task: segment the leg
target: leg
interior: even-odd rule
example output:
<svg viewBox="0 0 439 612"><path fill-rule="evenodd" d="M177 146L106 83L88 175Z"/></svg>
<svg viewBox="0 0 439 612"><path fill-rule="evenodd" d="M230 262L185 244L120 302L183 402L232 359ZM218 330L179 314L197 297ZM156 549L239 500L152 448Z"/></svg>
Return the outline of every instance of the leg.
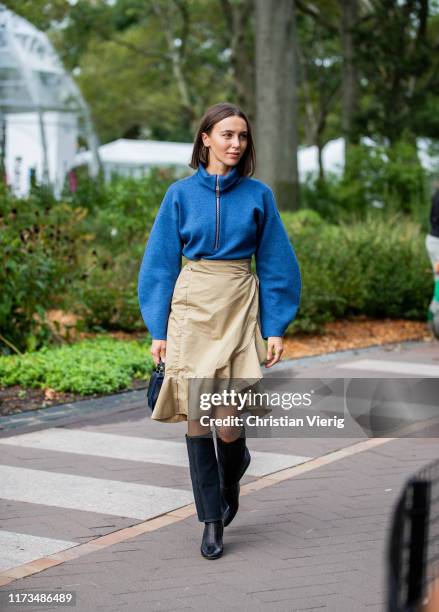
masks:
<svg viewBox="0 0 439 612"><path fill-rule="evenodd" d="M187 436L208 436L211 432L210 425L205 426L201 425L200 420L189 420L188 418L187 425Z"/></svg>
<svg viewBox="0 0 439 612"><path fill-rule="evenodd" d="M215 559L222 555L223 550L222 535L223 537L222 506L218 468L213 437L209 427L202 427L198 421L188 421L188 434L186 434L186 440L191 478L195 504L199 521L205 524L201 548L201 552L204 557L210 559Z"/></svg>
<svg viewBox="0 0 439 612"><path fill-rule="evenodd" d="M221 426L217 427L217 442L218 464L220 479L222 496L227 508L223 518L224 526L227 526L234 519L239 507L239 498L240 488L239 481L242 477L250 464L251 458L248 448L246 446L245 427L241 425L233 425L231 426ZM241 416L241 413L236 408L224 407L220 407L216 413L215 418L223 418L228 415Z"/></svg>
<svg viewBox="0 0 439 612"><path fill-rule="evenodd" d="M240 425L219 425L215 427L217 437L217 441L219 437L224 443L229 443L233 442L243 435L243 427ZM214 419L223 419L228 416L239 418L243 415L238 410L236 406L217 406L214 410Z"/></svg>

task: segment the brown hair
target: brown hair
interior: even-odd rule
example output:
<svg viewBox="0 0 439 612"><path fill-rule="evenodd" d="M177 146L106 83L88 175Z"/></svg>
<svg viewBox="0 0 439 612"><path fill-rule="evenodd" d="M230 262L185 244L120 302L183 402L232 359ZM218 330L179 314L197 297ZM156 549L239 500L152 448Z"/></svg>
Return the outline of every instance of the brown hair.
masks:
<svg viewBox="0 0 439 612"><path fill-rule="evenodd" d="M194 144L191 161L188 165L194 169L198 168L200 163L208 165L208 149L203 143L201 134L204 132L210 135L210 133L214 125L225 118L231 116L238 116L244 119L247 125L247 146L237 166L238 173L243 176L250 176L254 174L256 163L256 157L251 127L250 123L246 115L238 106L228 103L218 103L208 108L201 120Z"/></svg>

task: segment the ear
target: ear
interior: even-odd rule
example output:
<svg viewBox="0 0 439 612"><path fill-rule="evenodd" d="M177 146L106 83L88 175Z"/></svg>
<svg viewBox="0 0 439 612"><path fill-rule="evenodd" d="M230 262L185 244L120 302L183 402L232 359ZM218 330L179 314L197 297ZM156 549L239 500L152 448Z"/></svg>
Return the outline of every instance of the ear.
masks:
<svg viewBox="0 0 439 612"><path fill-rule="evenodd" d="M208 135L204 132L202 132L201 135L203 142L204 146L208 147L210 144L210 139Z"/></svg>

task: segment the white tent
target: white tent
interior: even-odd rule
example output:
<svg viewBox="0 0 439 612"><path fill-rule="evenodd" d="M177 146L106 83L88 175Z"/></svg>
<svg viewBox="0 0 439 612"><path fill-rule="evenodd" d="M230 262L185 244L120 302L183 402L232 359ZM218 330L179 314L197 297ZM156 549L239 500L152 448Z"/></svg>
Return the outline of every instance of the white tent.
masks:
<svg viewBox="0 0 439 612"><path fill-rule="evenodd" d="M138 177L148 172L151 167L175 167L178 173L190 172L189 163L191 158L193 145L191 143L165 142L149 140L139 140L119 139L99 147L99 157L107 179L113 174ZM92 156L89 150L76 154L74 165L78 166L91 163Z"/></svg>

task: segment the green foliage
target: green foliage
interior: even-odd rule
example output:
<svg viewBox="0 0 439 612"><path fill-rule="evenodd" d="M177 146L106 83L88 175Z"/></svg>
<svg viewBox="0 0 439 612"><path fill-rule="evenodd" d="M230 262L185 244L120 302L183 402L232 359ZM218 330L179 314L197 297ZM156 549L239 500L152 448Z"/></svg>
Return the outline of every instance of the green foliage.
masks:
<svg viewBox="0 0 439 612"><path fill-rule="evenodd" d="M74 392L83 395L94 393L109 393L121 389L129 388L133 378L147 380L154 367L153 360L150 354L150 342L122 341L101 337L94 340L85 340L73 345L54 349L44 348L37 352L31 352L21 356L0 356L0 386L20 385L24 387L47 388L65 392Z"/></svg>
<svg viewBox="0 0 439 612"><path fill-rule="evenodd" d="M89 275L86 282L79 282L71 299L79 300L72 305L72 310L81 317L81 328L89 330L98 331L103 329L107 330L140 331L144 329L144 324L140 316L136 282L129 278L124 278L124 283L121 287L122 271L118 269L118 273L114 279L110 271L104 272L94 269ZM137 262L139 268L141 255Z"/></svg>
<svg viewBox="0 0 439 612"><path fill-rule="evenodd" d="M0 285L3 291L0 306L0 352L8 354L15 349L19 351L35 350L56 340L44 319L46 310L57 308L69 310L82 317L81 327L91 329L98 327L132 330L141 328L137 300L136 280L143 250L158 208L168 185L176 177L172 171L155 171L140 180L115 178L109 183L84 181L76 194L65 193L61 201L56 201L47 190L36 188L27 199L15 199L5 188L0 194L0 246L8 259L0 271Z"/></svg>
<svg viewBox="0 0 439 612"><path fill-rule="evenodd" d="M352 250L360 264L364 285L363 297L360 307L371 316L379 318L387 317L413 319L424 319L431 296L431 269L424 244L425 236L415 224L396 217L393 221L377 223L376 221L370 220L358 225L353 232L351 227L343 226L341 231L344 239L349 236L352 243Z"/></svg>
<svg viewBox="0 0 439 612"><path fill-rule="evenodd" d="M176 178L174 172L167 170L154 170L151 174L140 179L115 177L107 184L102 184L99 190L100 205L87 220L86 230L93 236L89 249L81 254L81 267L86 271L70 288L69 294L70 310L81 317L83 326L87 329L120 329L128 331L145 328L139 314L137 292L137 277L145 245L155 217L168 185ZM73 199L81 205L84 194L76 194Z"/></svg>
<svg viewBox="0 0 439 612"><path fill-rule="evenodd" d="M87 0L79 0L69 9L69 16L63 28L51 28L52 39L66 66L71 70L76 69L76 80L90 106L96 131L103 142L121 137L190 142L193 137L195 122L207 106L219 100L229 98L232 80L229 73L230 60L224 52L224 26L220 8L214 3L207 7L204 0L184 4L164 1L118 0L111 3L101 0L91 3ZM180 81L175 78L172 57L178 54ZM170 50L166 30L175 44Z"/></svg>
<svg viewBox="0 0 439 612"><path fill-rule="evenodd" d="M309 180L302 186L302 202L305 207L316 210L328 221L335 223L363 218L372 210L383 211L380 217L387 216L400 212L423 224L424 230L428 229L425 224L428 219L429 204L426 187L428 176L420 164L414 147L409 143L400 141L392 146L362 144L349 146L345 172L342 176L327 175L325 181Z"/></svg>
<svg viewBox="0 0 439 612"><path fill-rule="evenodd" d="M386 138L393 143L399 141L405 132L422 136L437 138L438 134L437 115L439 76L436 44L438 15L434 15L427 1L413 2L402 2L394 0L383 2L374 2L366 19L360 19L354 32L355 42L356 62L361 71L362 99L362 107L356 118L357 129L360 134L367 134L372 137ZM426 111L429 116L426 122Z"/></svg>
<svg viewBox="0 0 439 612"><path fill-rule="evenodd" d="M145 230L149 231L168 185L176 177L172 171L162 171L155 169L149 175L136 179L128 177L115 177L109 182L100 186L99 193L99 206L93 207L93 215L87 220L87 227L95 236L94 246L105 249L105 254L115 256L125 255L128 259L132 259L132 252L126 247L145 235ZM75 195L73 200L82 206L83 195ZM84 194L87 199L88 194Z"/></svg>
<svg viewBox="0 0 439 612"><path fill-rule="evenodd" d="M323 226L327 225L322 216L315 210L305 208L295 212L289 211L282 211L281 214L282 220L287 230L291 236L295 236L298 233L320 231Z"/></svg>
<svg viewBox="0 0 439 612"><path fill-rule="evenodd" d="M88 211L81 208L74 208L63 202L56 202L47 190L35 189L28 199L14 199L6 189L2 188L0 195L0 248L5 257L5 265L0 268L1 301L0 306L0 328L2 350L10 350L13 346L17 351L33 350L50 340L51 334L49 328L44 322L44 312L51 306L62 306L62 298L77 275L78 254L85 240L80 231L80 226Z"/></svg>
<svg viewBox="0 0 439 612"><path fill-rule="evenodd" d="M361 222L336 225L329 225L318 219L314 210L310 217L308 212L300 211L296 216L293 212L287 218L282 214L300 265L303 283L301 304L298 316L288 329L289 333L296 330L308 332L320 330L325 322L338 318L362 314L378 318L391 317L424 320L431 296L432 287L430 266L424 245L424 236L418 225L406 219L396 216L388 220L377 220L373 214Z"/></svg>
<svg viewBox="0 0 439 612"><path fill-rule="evenodd" d="M335 29L339 27L340 11L339 3L332 0L320 0L318 4L318 11L325 19L315 19L306 9L302 11L299 5L296 14L296 21L298 44L298 54L300 75L298 81L298 94L299 116L304 119L298 121L298 130L300 142L308 145L313 144L322 146L330 140L336 138L340 135L341 123L340 92L342 83L341 74L341 68L343 61L340 36L334 36Z"/></svg>

